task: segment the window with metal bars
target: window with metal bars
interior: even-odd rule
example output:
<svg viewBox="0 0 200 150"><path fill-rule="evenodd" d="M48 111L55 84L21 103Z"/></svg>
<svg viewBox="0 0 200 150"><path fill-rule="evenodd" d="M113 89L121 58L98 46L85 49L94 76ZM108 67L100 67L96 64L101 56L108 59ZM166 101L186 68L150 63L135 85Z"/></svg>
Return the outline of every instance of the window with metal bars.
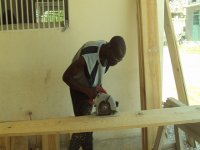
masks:
<svg viewBox="0 0 200 150"><path fill-rule="evenodd" d="M68 26L69 19L68 18L68 0L0 0L0 31L14 30L35 29L55 28L66 27Z"/></svg>
<svg viewBox="0 0 200 150"><path fill-rule="evenodd" d="M193 25L200 25L200 11L197 11L193 13Z"/></svg>

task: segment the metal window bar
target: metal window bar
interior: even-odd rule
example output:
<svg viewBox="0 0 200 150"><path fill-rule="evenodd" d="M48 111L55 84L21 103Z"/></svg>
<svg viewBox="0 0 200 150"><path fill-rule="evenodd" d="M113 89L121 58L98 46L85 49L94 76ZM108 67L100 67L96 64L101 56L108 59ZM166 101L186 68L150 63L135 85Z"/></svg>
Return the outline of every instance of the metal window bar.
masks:
<svg viewBox="0 0 200 150"><path fill-rule="evenodd" d="M47 18L48 24L48 28L50 28L50 21L51 17L50 19L51 15L49 7L49 0L47 0L48 13ZM50 16L50 17L49 18L49 16Z"/></svg>
<svg viewBox="0 0 200 150"><path fill-rule="evenodd" d="M34 16L34 9L33 5L34 7L33 0L31 0L31 4L32 14L32 28L35 29L35 25Z"/></svg>
<svg viewBox="0 0 200 150"><path fill-rule="evenodd" d="M5 19L6 23L6 30L8 30L8 15L7 10L8 12L7 5L7 1L8 0L4 1L5 9L4 13L5 15L6 21Z"/></svg>
<svg viewBox="0 0 200 150"><path fill-rule="evenodd" d="M53 12L55 12L55 5L54 0L53 1ZM55 29L55 24L56 20L54 16L53 21L54 19L54 27Z"/></svg>
<svg viewBox="0 0 200 150"><path fill-rule="evenodd" d="M3 31L3 22L2 15L3 17L2 12L3 12L2 7L2 1L0 0L0 9L1 13L0 11L1 24L1 31Z"/></svg>
<svg viewBox="0 0 200 150"><path fill-rule="evenodd" d="M16 1L15 0L16 4L16 12L17 24L17 30L19 30L19 20L18 7L18 2Z"/></svg>
<svg viewBox="0 0 200 150"><path fill-rule="evenodd" d="M59 28L61 24L60 23L60 0L58 0L58 16Z"/></svg>
<svg viewBox="0 0 200 150"><path fill-rule="evenodd" d="M28 0L26 0L26 9L27 7L26 11L27 15L26 13L27 19L28 29L30 29L29 18L29 9Z"/></svg>
<svg viewBox="0 0 200 150"><path fill-rule="evenodd" d="M42 0L42 11L41 16L42 14L41 18L42 17L43 28L45 28L45 24L44 15L44 0Z"/></svg>
<svg viewBox="0 0 200 150"><path fill-rule="evenodd" d="M38 29L42 28L40 26L40 15L39 17L40 13L39 4L38 0L37 1L37 13L38 25Z"/></svg>
<svg viewBox="0 0 200 150"><path fill-rule="evenodd" d="M66 24L66 19L65 12L66 10L65 5L65 1L63 0L63 6L64 18L64 23L63 21L65 27Z"/></svg>
<svg viewBox="0 0 200 150"><path fill-rule="evenodd" d="M10 0L10 5L11 15L10 13L11 17L12 30L14 30L14 26L13 17L13 9L12 0Z"/></svg>
<svg viewBox="0 0 200 150"><path fill-rule="evenodd" d="M21 0L21 15L22 27L24 30L24 13L23 4L23 0Z"/></svg>

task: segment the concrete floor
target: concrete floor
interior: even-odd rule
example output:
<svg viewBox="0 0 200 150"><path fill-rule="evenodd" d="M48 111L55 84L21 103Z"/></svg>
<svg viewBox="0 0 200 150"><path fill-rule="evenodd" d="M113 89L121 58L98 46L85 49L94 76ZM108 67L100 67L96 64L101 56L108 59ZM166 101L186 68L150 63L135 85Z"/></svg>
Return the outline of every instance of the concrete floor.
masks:
<svg viewBox="0 0 200 150"><path fill-rule="evenodd" d="M141 136L137 136L133 137L119 138L114 139L98 140L94 140L94 150L142 150Z"/></svg>
<svg viewBox="0 0 200 150"><path fill-rule="evenodd" d="M142 144L141 135L139 134L137 135L132 136L134 137L127 137L129 136L117 138L97 139L94 139L93 143L94 145L94 150L142 150ZM68 150L69 141L68 137L66 138L66 136L67 135L62 135L61 146L61 150ZM67 142L66 144L66 140L67 139L68 139ZM81 150L81 148L79 149Z"/></svg>

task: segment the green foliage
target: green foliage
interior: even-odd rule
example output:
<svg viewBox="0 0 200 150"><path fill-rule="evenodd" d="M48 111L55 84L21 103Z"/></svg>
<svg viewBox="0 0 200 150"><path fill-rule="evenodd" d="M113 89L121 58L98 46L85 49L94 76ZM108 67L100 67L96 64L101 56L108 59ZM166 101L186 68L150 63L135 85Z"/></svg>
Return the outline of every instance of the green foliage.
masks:
<svg viewBox="0 0 200 150"><path fill-rule="evenodd" d="M64 21L64 11L62 10L58 11L45 11L43 15L41 17L41 22L59 22L60 20L60 22Z"/></svg>

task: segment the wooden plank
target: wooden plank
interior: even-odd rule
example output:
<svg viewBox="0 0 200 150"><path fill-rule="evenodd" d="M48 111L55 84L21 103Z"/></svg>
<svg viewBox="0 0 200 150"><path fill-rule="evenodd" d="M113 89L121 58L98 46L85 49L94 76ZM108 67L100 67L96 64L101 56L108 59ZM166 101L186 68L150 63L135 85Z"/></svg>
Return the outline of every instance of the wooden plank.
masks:
<svg viewBox="0 0 200 150"><path fill-rule="evenodd" d="M142 19L142 9L141 0L136 0L137 10L137 18L138 42L138 47L139 65L140 83L140 98L141 108L142 110L146 110L147 109L146 102L145 80L144 58L144 51L143 40L144 40L143 36ZM142 128L142 148L146 150L148 149L148 144L147 128Z"/></svg>
<svg viewBox="0 0 200 150"><path fill-rule="evenodd" d="M31 150L35 150L42 149L42 136L38 135L34 135L36 136L29 136L28 139L28 149Z"/></svg>
<svg viewBox="0 0 200 150"><path fill-rule="evenodd" d="M159 40L158 31L157 8L157 0L136 0L137 8L137 16L138 38L138 46L139 62L140 86L141 108L143 110L150 109L161 108L161 78L160 53ZM145 127L142 131L143 145L143 149L152 149L154 141L156 134L156 128L151 128L145 129Z"/></svg>
<svg viewBox="0 0 200 150"><path fill-rule="evenodd" d="M67 149L69 147L71 136L72 135L68 133L66 134L60 134L60 138L59 136L60 140L60 148L63 149Z"/></svg>
<svg viewBox="0 0 200 150"><path fill-rule="evenodd" d="M64 135L67 137L65 139L66 143L66 147L68 147L70 143L71 135L69 134Z"/></svg>
<svg viewBox="0 0 200 150"><path fill-rule="evenodd" d="M11 137L11 150L28 150L28 137L16 136L18 137Z"/></svg>
<svg viewBox="0 0 200 150"><path fill-rule="evenodd" d="M50 135L43 135L42 138L42 150L60 150L60 144L59 135L57 134L58 135L52 134Z"/></svg>
<svg viewBox="0 0 200 150"><path fill-rule="evenodd" d="M10 137L0 137L0 150L10 150Z"/></svg>
<svg viewBox="0 0 200 150"><path fill-rule="evenodd" d="M175 124L174 129L175 136L176 144L176 149L179 150L184 150L183 139L179 131L179 129Z"/></svg>
<svg viewBox="0 0 200 150"><path fill-rule="evenodd" d="M160 150L162 148L163 144L163 138L164 134L163 136L165 130L163 130L167 127L162 127L164 126L160 127L159 128L157 132L156 141L155 139L154 148L152 149L156 150ZM176 107L185 106L186 106L186 105L179 101L174 98L168 98L166 102L164 104L164 108ZM178 129L176 129L176 136L178 136L179 132L178 134ZM179 140L178 137L177 140ZM181 146L177 147L180 148L180 147Z"/></svg>
<svg viewBox="0 0 200 150"><path fill-rule="evenodd" d="M173 71L175 80L178 97L179 100L185 104L188 105L188 100L185 86L184 79L182 71L180 59L176 39L172 22L170 9L169 6L169 0L165 0L164 18L164 27L167 40L168 44L169 51L172 64Z"/></svg>
<svg viewBox="0 0 200 150"><path fill-rule="evenodd" d="M156 139L154 143L154 145L153 150L161 150L163 145L165 135L166 127L162 126L161 125L158 129Z"/></svg>
<svg viewBox="0 0 200 150"><path fill-rule="evenodd" d="M176 98L168 98L164 104L165 109L166 108L172 107L176 107L187 106L185 104L180 101L175 99Z"/></svg>
<svg viewBox="0 0 200 150"><path fill-rule="evenodd" d="M184 107L179 107L160 109L147 110L136 112L127 112L121 113L117 116L96 116L92 115L88 116L72 117L74 116L63 118L54 119L40 120L24 121L12 122L8 122L0 123L0 136L4 136L7 135L11 136L18 135L36 135L49 134L70 133L81 132L113 130L125 129L134 128L141 128L148 127L163 126L167 125L178 124L195 123L200 122L200 106L182 106Z"/></svg>
<svg viewBox="0 0 200 150"><path fill-rule="evenodd" d="M164 103L164 107L177 107L186 106L186 105L179 101L173 98L168 98L166 102ZM184 133L186 133L187 141L190 145L190 146L195 147L196 147L196 144L193 138L194 137L190 135L192 134L188 135L190 133L186 132Z"/></svg>
<svg viewBox="0 0 200 150"><path fill-rule="evenodd" d="M169 6L169 0L165 0L164 9L164 27L167 40L168 44L169 51L172 64L173 72L175 80L178 97L178 99L182 102L187 105L189 105L186 88L185 85L182 69L179 54L178 47L176 38L175 34L171 17L171 14ZM187 141L191 146L195 147L195 143L193 139L186 134Z"/></svg>
<svg viewBox="0 0 200 150"><path fill-rule="evenodd" d="M190 124L178 125L178 127L192 137L198 142L200 143L200 123L196 123L194 124Z"/></svg>

